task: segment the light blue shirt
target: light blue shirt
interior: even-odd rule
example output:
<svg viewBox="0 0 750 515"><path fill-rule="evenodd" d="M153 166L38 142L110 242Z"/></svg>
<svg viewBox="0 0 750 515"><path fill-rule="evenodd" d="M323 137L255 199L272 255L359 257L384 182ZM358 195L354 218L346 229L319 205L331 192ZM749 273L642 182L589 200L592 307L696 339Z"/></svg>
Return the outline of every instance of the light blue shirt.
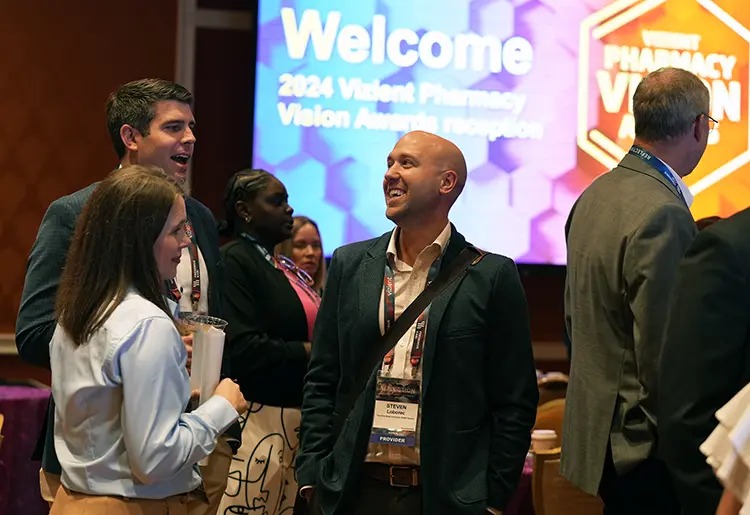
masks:
<svg viewBox="0 0 750 515"><path fill-rule="evenodd" d="M99 330L83 345L77 347L58 324L50 344L53 396L56 402L55 421L55 446L62 468L62 484L73 491L99 495L114 495L134 498L159 499L194 490L202 480L193 465L213 451L217 436L237 419L238 414L226 398L215 396L189 414L184 412L190 397L189 378L186 369L187 354L180 336L169 316L155 305L131 290Z"/></svg>

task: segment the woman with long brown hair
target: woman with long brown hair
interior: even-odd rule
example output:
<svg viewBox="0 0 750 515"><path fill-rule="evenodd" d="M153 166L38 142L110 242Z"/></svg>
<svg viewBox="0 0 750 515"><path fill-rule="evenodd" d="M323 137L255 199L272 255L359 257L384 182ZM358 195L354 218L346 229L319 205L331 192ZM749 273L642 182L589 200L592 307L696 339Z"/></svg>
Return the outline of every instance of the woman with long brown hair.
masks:
<svg viewBox="0 0 750 515"><path fill-rule="evenodd" d="M183 248L187 245L185 203L178 186L157 167L130 166L113 172L95 189L79 217L62 277L56 304L58 324L50 345L53 396L56 402L55 421L55 447L62 466L62 482L50 515L96 513L186 515L188 496L196 494L202 480L194 465L212 452L219 436L247 407L237 385L227 378L218 385L212 398L189 414L185 413L191 394L186 366L187 355L173 316L177 305L164 297L165 281L174 278Z"/></svg>

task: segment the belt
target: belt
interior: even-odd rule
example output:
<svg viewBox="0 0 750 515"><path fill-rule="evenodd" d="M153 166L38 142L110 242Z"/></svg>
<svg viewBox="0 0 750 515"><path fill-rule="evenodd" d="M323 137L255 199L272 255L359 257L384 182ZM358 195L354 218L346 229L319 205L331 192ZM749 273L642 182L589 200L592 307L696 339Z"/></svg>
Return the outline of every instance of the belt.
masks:
<svg viewBox="0 0 750 515"><path fill-rule="evenodd" d="M409 466L389 465L380 463L366 462L364 465L363 472L366 476L380 481L387 482L390 486L404 488L416 487L421 485L421 479L420 468L415 466Z"/></svg>

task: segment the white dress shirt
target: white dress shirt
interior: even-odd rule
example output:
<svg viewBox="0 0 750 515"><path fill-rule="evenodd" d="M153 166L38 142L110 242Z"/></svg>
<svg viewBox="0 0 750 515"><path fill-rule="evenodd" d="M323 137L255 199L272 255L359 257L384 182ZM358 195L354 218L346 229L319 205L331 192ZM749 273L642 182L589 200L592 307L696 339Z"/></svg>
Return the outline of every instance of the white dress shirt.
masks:
<svg viewBox="0 0 750 515"><path fill-rule="evenodd" d="M414 262L414 266L410 266L398 258L397 246L399 227L393 230L387 250L387 257L392 267L394 275L395 318L399 317L408 306L425 289L430 267L442 253L450 239L451 227L449 222L431 245L421 251ZM419 448L419 435L421 427L421 405L416 430L416 445L412 447L382 444L369 444L365 461L383 463L391 465L407 465L416 466L420 465ZM395 345L392 365L390 369L390 378L417 378L421 384L423 359L417 371L416 376L412 375L412 367L409 357L413 345L416 321ZM384 295L381 288L381 296L379 306L379 321L381 334L385 333L384 306ZM437 329L430 326L428 315L427 324L427 332ZM387 366L383 364L383 371L388 370Z"/></svg>

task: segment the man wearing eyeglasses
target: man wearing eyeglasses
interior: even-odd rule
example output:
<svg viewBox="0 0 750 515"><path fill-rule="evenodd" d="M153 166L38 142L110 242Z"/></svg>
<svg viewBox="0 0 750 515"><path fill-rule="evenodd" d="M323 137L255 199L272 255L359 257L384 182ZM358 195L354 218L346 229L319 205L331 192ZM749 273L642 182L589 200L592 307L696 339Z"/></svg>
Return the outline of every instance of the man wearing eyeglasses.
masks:
<svg viewBox="0 0 750 515"><path fill-rule="evenodd" d="M698 77L683 69L663 68L648 74L637 87L633 99L636 138L629 152L614 169L598 178L585 190L572 209L566 225L567 243L567 273L565 291L566 328L574 346L564 420L561 472L571 482L589 494L598 494L605 504L605 514L625 515L680 514L666 465L657 458L657 410L659 362L670 297L678 262L698 231L689 209L693 197L682 179L693 171L704 153L713 123L709 115L709 91Z"/></svg>

